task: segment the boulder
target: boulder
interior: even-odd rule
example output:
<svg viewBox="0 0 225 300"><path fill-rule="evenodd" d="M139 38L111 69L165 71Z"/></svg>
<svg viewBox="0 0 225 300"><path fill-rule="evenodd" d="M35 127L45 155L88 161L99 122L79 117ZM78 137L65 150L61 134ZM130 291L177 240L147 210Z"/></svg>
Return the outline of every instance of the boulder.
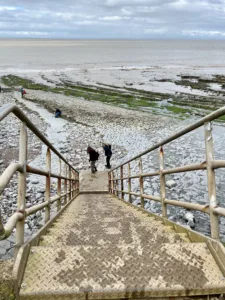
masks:
<svg viewBox="0 0 225 300"><path fill-rule="evenodd" d="M193 213L189 212L185 213L185 215L183 217L185 221L189 222L190 221L194 222L194 217Z"/></svg>

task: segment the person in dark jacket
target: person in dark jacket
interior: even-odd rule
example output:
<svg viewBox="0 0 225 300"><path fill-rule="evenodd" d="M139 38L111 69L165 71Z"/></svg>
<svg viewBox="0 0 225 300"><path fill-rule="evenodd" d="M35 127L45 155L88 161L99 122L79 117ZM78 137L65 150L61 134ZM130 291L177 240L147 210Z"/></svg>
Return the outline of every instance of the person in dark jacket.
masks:
<svg viewBox="0 0 225 300"><path fill-rule="evenodd" d="M106 168L110 169L111 168L110 161L112 154L111 145L107 144L103 144L103 148L105 152L106 160Z"/></svg>
<svg viewBox="0 0 225 300"><path fill-rule="evenodd" d="M95 165L95 164L99 157L99 153L92 148L93 147L88 146L87 151L87 152L89 155L89 161L91 164L91 169L92 173L96 172L97 170L96 166Z"/></svg>
<svg viewBox="0 0 225 300"><path fill-rule="evenodd" d="M55 112L55 116L56 118L61 117L62 112L61 111L60 109L56 108Z"/></svg>

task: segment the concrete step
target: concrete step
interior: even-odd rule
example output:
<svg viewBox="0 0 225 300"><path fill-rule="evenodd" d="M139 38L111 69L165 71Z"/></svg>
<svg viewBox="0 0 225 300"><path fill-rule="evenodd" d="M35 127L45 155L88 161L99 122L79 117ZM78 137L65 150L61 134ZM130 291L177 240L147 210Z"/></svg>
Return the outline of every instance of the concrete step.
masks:
<svg viewBox="0 0 225 300"><path fill-rule="evenodd" d="M225 280L215 261L205 243L179 243L169 244L165 243L160 245L154 242L150 248L142 248L135 246L117 246L116 244L111 246L93 247L94 246L33 247L29 257L20 293L20 300L71 299L122 299L154 297L167 297L222 294L225 289Z"/></svg>

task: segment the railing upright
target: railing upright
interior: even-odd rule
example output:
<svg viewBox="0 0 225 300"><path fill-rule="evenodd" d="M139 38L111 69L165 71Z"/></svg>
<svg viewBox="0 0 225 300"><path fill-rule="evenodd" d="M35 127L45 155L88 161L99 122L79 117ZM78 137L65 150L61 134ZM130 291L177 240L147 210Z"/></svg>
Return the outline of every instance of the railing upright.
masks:
<svg viewBox="0 0 225 300"><path fill-rule="evenodd" d="M130 195L132 188L131 184L131 180L130 175L131 177L131 172L130 163L128 163L128 194L129 192L128 196L129 198L128 199L131 204L132 202L131 195Z"/></svg>
<svg viewBox="0 0 225 300"><path fill-rule="evenodd" d="M67 194L67 179L65 179L64 182L64 191L65 195L64 200L64 206L67 202L68 197ZM65 178L67 178L68 174L68 168L66 164L65 166Z"/></svg>
<svg viewBox="0 0 225 300"><path fill-rule="evenodd" d="M166 197L166 190L165 175L163 173L164 167L165 169L164 158L164 153L162 145L159 149L159 163L160 181L160 193L161 197L162 215L163 217L167 217L167 209L165 201Z"/></svg>
<svg viewBox="0 0 225 300"><path fill-rule="evenodd" d="M112 192L111 187L112 182L111 181L111 174L112 173L108 172L108 183L109 181L108 188L110 194Z"/></svg>
<svg viewBox="0 0 225 300"><path fill-rule="evenodd" d="M69 169L69 197L68 197L70 202L71 198L72 200L72 183L71 178L72 180L72 174L70 166Z"/></svg>
<svg viewBox="0 0 225 300"><path fill-rule="evenodd" d="M116 196L119 197L119 179L120 181L119 177L119 173L121 175L119 171L119 168L116 173L116 179L117 177L116 182Z"/></svg>
<svg viewBox="0 0 225 300"><path fill-rule="evenodd" d="M140 187L141 203L141 207L144 208L144 199L142 195L144 194L144 190L143 183L144 182L143 178L142 174L143 176L143 167L142 160L140 157L139 162L139 181Z"/></svg>
<svg viewBox="0 0 225 300"><path fill-rule="evenodd" d="M120 168L120 172L121 186L121 197L124 201L124 191L123 193L124 189L124 183L123 179L124 173L123 164Z"/></svg>
<svg viewBox="0 0 225 300"><path fill-rule="evenodd" d="M58 213L61 209L61 179L62 178L58 178L58 182L57 193L59 197L60 195L60 197L57 201L57 211ZM59 176L61 177L61 159L59 159Z"/></svg>
<svg viewBox="0 0 225 300"><path fill-rule="evenodd" d="M111 176L111 182L109 182L109 184L111 187L111 193L114 194L115 193L114 190L114 172L110 172Z"/></svg>
<svg viewBox="0 0 225 300"><path fill-rule="evenodd" d="M217 206L216 191L215 170L212 167L212 163L214 159L214 149L213 144L212 127L211 122L205 122L205 138L206 156L207 168L208 190L209 204L210 212L210 216L211 234L212 238L217 239L219 239L219 220L218 215L214 214L214 210Z"/></svg>
<svg viewBox="0 0 225 300"><path fill-rule="evenodd" d="M50 209L51 211L50 204L50 198L51 180L51 175L50 177L51 169L51 152L49 148L47 149L46 158L46 167L48 172L48 176L46 178L46 185L45 200L49 202L48 206L46 206L45 211L45 223L47 223L50 219Z"/></svg>
<svg viewBox="0 0 225 300"><path fill-rule="evenodd" d="M16 246L15 257L16 257L18 249L24 242L24 231L25 217L26 195L26 175L27 153L27 128L25 123L23 122L21 125L20 133L19 152L19 162L23 167L23 172L19 172L18 187L18 193L17 210L23 214L24 216L23 220L18 221L17 225L16 226Z"/></svg>
<svg viewBox="0 0 225 300"><path fill-rule="evenodd" d="M74 171L73 172L73 199L75 197L76 193L76 175Z"/></svg>

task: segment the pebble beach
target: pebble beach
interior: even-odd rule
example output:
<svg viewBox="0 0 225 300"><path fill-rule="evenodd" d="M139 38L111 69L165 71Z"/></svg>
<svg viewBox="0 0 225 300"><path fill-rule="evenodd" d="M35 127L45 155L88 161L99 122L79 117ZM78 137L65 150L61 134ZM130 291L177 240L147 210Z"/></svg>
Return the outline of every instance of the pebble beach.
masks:
<svg viewBox="0 0 225 300"><path fill-rule="evenodd" d="M153 111L143 111L112 105L99 101L93 101L63 93L55 93L50 90L26 89L27 93L25 97L21 99L20 86L6 86L2 81L1 86L6 91L0 94L0 107L9 102L17 104L62 155L79 171L90 170L86 149L89 144L101 154L97 166L98 171L105 170L105 158L101 143L111 143L113 155L111 162L113 168L144 151L169 136L198 120L200 117L190 114L185 118L164 114L159 114ZM107 76L105 69L96 69L92 66L87 71L84 67L80 68L79 78L83 83L98 86L108 85L112 82L118 85L121 90L129 86L142 90L162 91L162 85L166 94L172 88L174 93L185 92L180 88L173 89L173 84L162 82L148 84L146 77L146 72L139 68L126 70L107 69ZM208 201L207 186L207 175L205 171L197 171L184 174L183 173L166 176L166 190L167 198L177 200L207 205ZM203 129L199 129L180 138L164 148L166 168L170 168L195 163L205 162L204 137ZM10 115L0 123L0 170L1 174L10 163L18 161L18 147L20 123L14 116ZM168 206L168 219L191 228L209 236L210 232L209 219L206 214L187 210L181 208ZM56 88L66 80L72 84L77 84L78 76L74 71L42 71L40 72L22 72L18 75L37 84L43 84L52 89ZM43 202L45 198L45 183L44 178L34 175L27 175L26 208ZM2 218L5 223L16 209L17 197L17 177L16 174L2 194L0 206ZM46 156L46 148L29 130L28 135L28 165L44 169ZM214 131L215 157L222 160L225 155L224 124L214 123L213 127ZM35 233L44 223L43 212L39 212L27 218L25 226L25 238L27 239ZM6 240L0 242L0 259L5 260L12 257L15 243L15 232ZM158 152L155 151L143 157L143 172L149 172L158 170ZM224 207L225 172L221 171L216 172L217 188L217 199L220 206ZM159 178L145 178L144 185L144 193L159 197ZM145 200L145 210L161 215L161 207L157 202ZM221 239L225 242L225 218L220 218ZM52 170L55 174L58 170L58 160L53 154L52 159ZM139 184L137 180L132 180L132 192L139 192ZM164 75L162 69L157 69L158 79L164 79L168 76L168 70ZM62 118L56 119L53 113L58 106L62 111ZM51 194L57 194L56 181L52 180L51 185ZM187 90L191 94L205 96L206 92ZM141 200L133 198L133 204L139 206ZM132 165L133 172L137 171L137 164L135 161ZM143 87L143 77L146 81ZM55 213L54 206L51 214ZM173 70L172 77L176 77ZM211 91L210 97L215 94ZM220 69L220 74L224 73Z"/></svg>

